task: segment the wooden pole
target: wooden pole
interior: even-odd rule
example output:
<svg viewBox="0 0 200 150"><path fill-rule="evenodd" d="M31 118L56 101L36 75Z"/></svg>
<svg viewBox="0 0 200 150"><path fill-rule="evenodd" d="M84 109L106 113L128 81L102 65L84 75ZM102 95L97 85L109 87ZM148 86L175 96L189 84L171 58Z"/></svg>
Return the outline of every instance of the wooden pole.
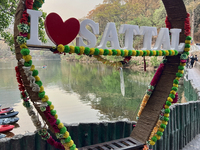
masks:
<svg viewBox="0 0 200 150"><path fill-rule="evenodd" d="M47 49L51 49L53 46L39 45L31 45L27 44L28 47L37 48Z"/></svg>
<svg viewBox="0 0 200 150"><path fill-rule="evenodd" d="M143 56L144 66L144 71L146 71L146 63L145 56Z"/></svg>

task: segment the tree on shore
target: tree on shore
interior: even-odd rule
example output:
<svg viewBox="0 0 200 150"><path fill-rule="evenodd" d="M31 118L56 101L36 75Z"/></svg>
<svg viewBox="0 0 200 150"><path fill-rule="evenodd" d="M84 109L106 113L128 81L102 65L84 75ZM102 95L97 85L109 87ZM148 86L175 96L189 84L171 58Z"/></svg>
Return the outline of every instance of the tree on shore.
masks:
<svg viewBox="0 0 200 150"><path fill-rule="evenodd" d="M14 45L13 30L13 26L15 13L19 2L19 0L0 0L0 40L2 40L6 43L7 43L11 50L12 51L14 51ZM39 39L44 43L46 43L47 42L45 37L44 26L44 20L46 16L46 13L43 12L43 14L41 18L39 20Z"/></svg>
<svg viewBox="0 0 200 150"><path fill-rule="evenodd" d="M110 22L115 22L118 31L121 25L122 24L129 24L143 26L150 26L163 27L165 24L164 19L165 21L166 13L163 4L158 0L152 0L148 1L140 0L104 0L102 4L97 5L96 8L95 8L88 13L87 18L99 23L99 30L98 43L96 44L99 44L104 30L107 23ZM142 43L142 37L136 36L134 38L134 48ZM123 47L124 40L124 36L122 35L118 35L119 41L121 46Z"/></svg>
<svg viewBox="0 0 200 150"><path fill-rule="evenodd" d="M142 26L154 26L158 28L165 27L165 23L166 13L163 3L159 0L108 0L104 0L103 3L98 5L92 10L88 13L87 18L94 20L94 21L99 23L100 29L100 34L96 37L101 38L106 25L109 22L115 22L118 30L121 24L132 24ZM188 13L190 13L191 17L191 36L195 35L194 36L194 40L200 42L199 33L200 35L200 29L199 31L200 23L200 0L183 0L186 6ZM139 36L135 36L134 41L134 47L141 48L142 38L142 36L138 37ZM123 36L119 35L120 46L121 44L123 47L123 40L124 42ZM100 39L97 41L100 42ZM194 35L193 33L194 30Z"/></svg>
<svg viewBox="0 0 200 150"><path fill-rule="evenodd" d="M13 43L14 45L13 35L12 31L8 30L8 27L12 24L13 24L15 12L16 12L17 5L19 1L20 0L1 0L0 3L0 39L6 42L11 48L12 51L13 49Z"/></svg>

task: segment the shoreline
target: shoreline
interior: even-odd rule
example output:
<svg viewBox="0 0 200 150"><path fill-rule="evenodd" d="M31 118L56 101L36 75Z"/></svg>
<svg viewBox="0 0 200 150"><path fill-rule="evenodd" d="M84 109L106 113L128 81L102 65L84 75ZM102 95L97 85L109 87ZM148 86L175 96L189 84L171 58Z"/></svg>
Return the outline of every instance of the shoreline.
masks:
<svg viewBox="0 0 200 150"><path fill-rule="evenodd" d="M61 59L41 58L34 58L33 56L33 61L51 60L58 60L70 62L77 62L83 64L102 64L103 66L103 63L99 61L94 58L92 58L88 59L86 56L81 59L76 59L78 58L73 57L73 54L71 58L71 56L69 57L64 58L62 57ZM123 68L128 69L135 70L144 71L144 69L143 58L135 57L135 60L131 59L129 63L125 65L123 65ZM158 68L157 67L150 65L149 66L150 62L150 58L146 58L146 71L154 71ZM13 57L0 58L0 62L6 63L7 62L12 61L14 61L12 60L17 61L14 56L13 54ZM115 61L110 61L113 62ZM159 59L158 60L159 62Z"/></svg>

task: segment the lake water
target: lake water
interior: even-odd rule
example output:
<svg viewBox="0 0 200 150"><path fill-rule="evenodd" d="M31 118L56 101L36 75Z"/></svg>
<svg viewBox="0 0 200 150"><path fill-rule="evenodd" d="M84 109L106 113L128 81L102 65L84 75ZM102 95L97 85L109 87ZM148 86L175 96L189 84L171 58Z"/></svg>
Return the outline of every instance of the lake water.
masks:
<svg viewBox="0 0 200 150"><path fill-rule="evenodd" d="M65 123L93 122L125 120L135 120L134 114L139 105L148 85L150 82L154 74L153 72L137 72L127 69L123 69L125 86L125 96L123 97L120 90L120 76L119 72L105 65L99 64L83 64L58 60L42 60L38 61L34 60L33 63L38 71L46 93L49 97L53 104L60 120ZM15 111L19 111L18 116L20 119L12 133L16 134L35 131L35 128L31 120L22 104L22 100L20 98L20 94L16 80L14 68L18 62L14 61L9 62L0 62L0 74L1 78L0 83L0 104L2 104L2 108L8 106L13 107ZM43 68L42 65L47 65L47 68Z"/></svg>

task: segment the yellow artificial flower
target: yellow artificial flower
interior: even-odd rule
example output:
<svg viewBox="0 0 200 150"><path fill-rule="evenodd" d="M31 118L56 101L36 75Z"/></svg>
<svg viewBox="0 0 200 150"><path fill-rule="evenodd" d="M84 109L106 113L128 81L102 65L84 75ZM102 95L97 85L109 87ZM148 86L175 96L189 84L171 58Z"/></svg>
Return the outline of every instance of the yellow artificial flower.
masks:
<svg viewBox="0 0 200 150"><path fill-rule="evenodd" d="M169 51L167 50L165 50L166 54L165 56L169 56Z"/></svg>
<svg viewBox="0 0 200 150"><path fill-rule="evenodd" d="M35 70L35 66L33 65L32 64L30 71L31 71Z"/></svg>
<svg viewBox="0 0 200 150"><path fill-rule="evenodd" d="M168 96L167 101L172 102L173 102L173 100L170 96L169 98Z"/></svg>
<svg viewBox="0 0 200 150"><path fill-rule="evenodd" d="M165 109L168 109L170 107L167 105L165 105Z"/></svg>
<svg viewBox="0 0 200 150"><path fill-rule="evenodd" d="M168 124L168 122L163 120L162 123L166 125Z"/></svg>
<svg viewBox="0 0 200 150"><path fill-rule="evenodd" d="M150 52L150 50L146 50L147 54L146 56L149 56Z"/></svg>
<svg viewBox="0 0 200 150"><path fill-rule="evenodd" d="M69 141L71 142L65 143L63 145L65 148L65 150L69 150L72 145L74 144L73 140ZM77 149L78 148L74 149L77 150Z"/></svg>
<svg viewBox="0 0 200 150"><path fill-rule="evenodd" d="M128 56L128 50L124 50L124 56Z"/></svg>
<svg viewBox="0 0 200 150"><path fill-rule="evenodd" d="M107 55L112 55L113 54L112 50L109 49L109 54Z"/></svg>
<svg viewBox="0 0 200 150"><path fill-rule="evenodd" d="M74 143L74 141L72 139L70 142L66 143L68 147L71 147Z"/></svg>
<svg viewBox="0 0 200 150"><path fill-rule="evenodd" d="M52 110L54 109L54 105L51 105L49 106L51 111Z"/></svg>
<svg viewBox="0 0 200 150"><path fill-rule="evenodd" d="M32 58L32 56L30 55L25 55L24 57L23 55L23 60L24 58L25 62L29 62Z"/></svg>
<svg viewBox="0 0 200 150"><path fill-rule="evenodd" d="M70 53L74 53L75 51L75 47L74 46L70 46Z"/></svg>
<svg viewBox="0 0 200 150"><path fill-rule="evenodd" d="M151 140L150 143L150 145L155 145L155 142Z"/></svg>
<svg viewBox="0 0 200 150"><path fill-rule="evenodd" d="M63 136L63 138L68 138L69 137L69 133L70 132L66 131Z"/></svg>
<svg viewBox="0 0 200 150"><path fill-rule="evenodd" d="M184 72L184 70L178 70L178 72L183 74Z"/></svg>
<svg viewBox="0 0 200 150"><path fill-rule="evenodd" d="M159 127L159 129L157 129L161 132L164 132L164 129Z"/></svg>
<svg viewBox="0 0 200 150"><path fill-rule="evenodd" d="M58 119L58 115L56 113L54 116L55 119Z"/></svg>
<svg viewBox="0 0 200 150"><path fill-rule="evenodd" d="M41 102L47 102L49 99L48 95L45 95L44 98L40 99L43 101Z"/></svg>
<svg viewBox="0 0 200 150"><path fill-rule="evenodd" d="M100 53L99 51L99 55L103 55L104 54L104 50L103 49L99 49Z"/></svg>
<svg viewBox="0 0 200 150"><path fill-rule="evenodd" d="M178 84L173 84L173 86L178 88Z"/></svg>
<svg viewBox="0 0 200 150"><path fill-rule="evenodd" d="M21 44L20 47L21 49L25 48L29 48L25 45L27 44Z"/></svg>
<svg viewBox="0 0 200 150"><path fill-rule="evenodd" d="M121 55L121 51L119 49L115 50L117 51L117 55L115 56L120 56Z"/></svg>
<svg viewBox="0 0 200 150"><path fill-rule="evenodd" d="M189 40L185 40L185 44L190 44L192 42Z"/></svg>
<svg viewBox="0 0 200 150"><path fill-rule="evenodd" d="M89 55L93 55L95 51L95 49L94 48L90 48L90 52Z"/></svg>
<svg viewBox="0 0 200 150"><path fill-rule="evenodd" d="M173 102L173 100L170 96L169 98L168 96L167 101L172 102Z"/></svg>
<svg viewBox="0 0 200 150"><path fill-rule="evenodd" d="M34 76L36 81L40 81L40 77L38 76Z"/></svg>
<svg viewBox="0 0 200 150"><path fill-rule="evenodd" d="M139 56L142 56L143 55L143 51L141 50L138 51L140 52Z"/></svg>
<svg viewBox="0 0 200 150"><path fill-rule="evenodd" d="M171 91L170 92L170 93L175 95L176 93L177 92L173 90Z"/></svg>
<svg viewBox="0 0 200 150"><path fill-rule="evenodd" d="M164 115L165 117L169 117L169 113L165 113Z"/></svg>
<svg viewBox="0 0 200 150"><path fill-rule="evenodd" d="M134 50L132 50L132 56L136 56L136 51Z"/></svg>
<svg viewBox="0 0 200 150"><path fill-rule="evenodd" d="M176 77L175 79L180 80L180 77Z"/></svg>
<svg viewBox="0 0 200 150"><path fill-rule="evenodd" d="M151 56L156 56L156 51L155 50L151 51L153 52L153 55Z"/></svg>
<svg viewBox="0 0 200 150"><path fill-rule="evenodd" d="M162 50L159 50L159 56L162 56Z"/></svg>
<svg viewBox="0 0 200 150"><path fill-rule="evenodd" d="M161 136L155 135L158 141L159 140L161 139Z"/></svg>
<svg viewBox="0 0 200 150"><path fill-rule="evenodd" d="M181 67L182 66L185 66L186 64L187 63L182 63L180 62Z"/></svg>
<svg viewBox="0 0 200 150"><path fill-rule="evenodd" d="M60 43L57 47L57 50L60 52L64 52L65 47L61 44Z"/></svg>
<svg viewBox="0 0 200 150"><path fill-rule="evenodd" d="M39 90L40 93L44 91L44 87L42 85L40 88L40 92Z"/></svg>
<svg viewBox="0 0 200 150"><path fill-rule="evenodd" d="M172 52L171 56L174 56L175 55L175 51L173 50L170 51Z"/></svg>
<svg viewBox="0 0 200 150"><path fill-rule="evenodd" d="M57 125L59 129L63 128L64 127L63 123L60 123Z"/></svg>
<svg viewBox="0 0 200 150"><path fill-rule="evenodd" d="M185 53L186 52L190 51L190 48L184 48Z"/></svg>
<svg viewBox="0 0 200 150"><path fill-rule="evenodd" d="M80 48L80 54L81 56L84 52L85 48L84 46L80 46L79 50Z"/></svg>

